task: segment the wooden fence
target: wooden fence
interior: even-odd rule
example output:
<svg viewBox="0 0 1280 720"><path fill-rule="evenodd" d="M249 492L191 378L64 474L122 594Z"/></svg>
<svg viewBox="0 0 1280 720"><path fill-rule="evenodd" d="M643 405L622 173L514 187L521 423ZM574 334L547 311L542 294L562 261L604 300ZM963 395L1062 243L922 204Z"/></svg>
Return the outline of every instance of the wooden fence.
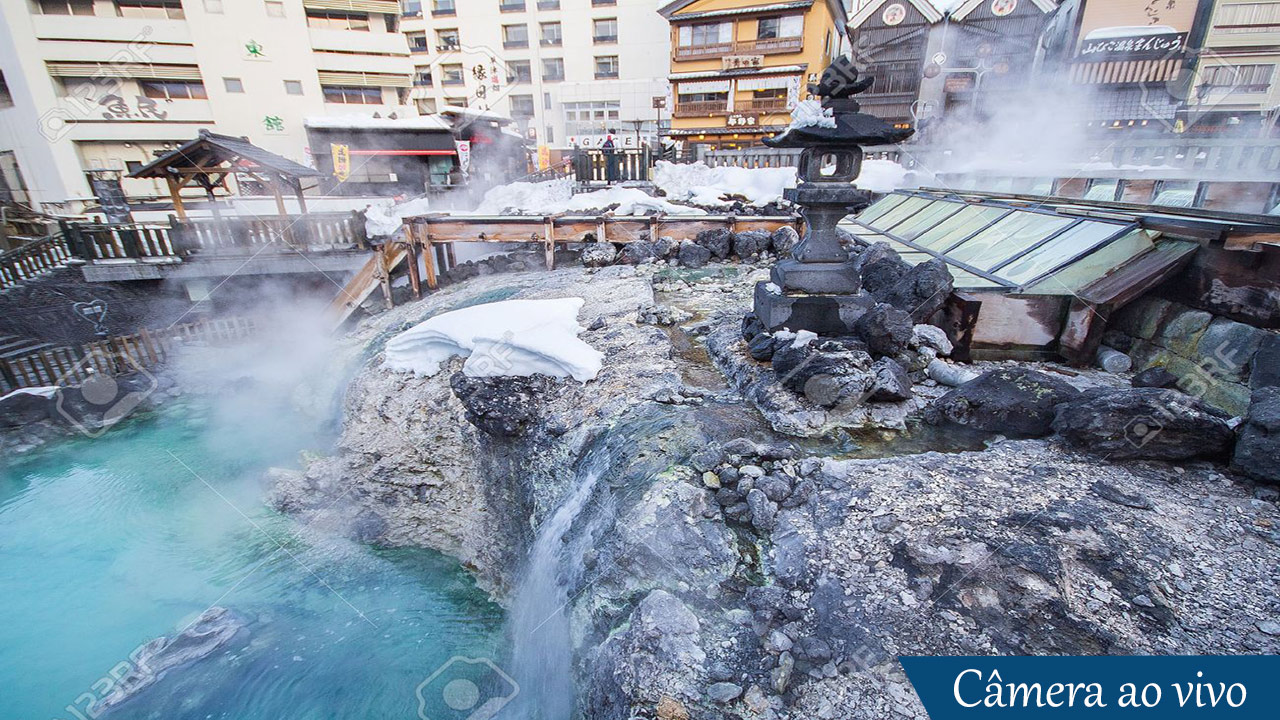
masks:
<svg viewBox="0 0 1280 720"><path fill-rule="evenodd" d="M162 330L143 330L137 334L113 337L76 347L54 347L16 358L0 359L0 389L7 393L20 388L62 386L82 382L92 374L123 375L148 369L164 362L182 345L190 342L213 343L233 341L252 335L256 329L254 322L244 317L206 320L173 326Z"/></svg>
<svg viewBox="0 0 1280 720"><path fill-rule="evenodd" d="M58 234L37 240L0 255L0 290L12 287L27 279L38 276L64 264L71 256L71 251L63 234Z"/></svg>
<svg viewBox="0 0 1280 720"><path fill-rule="evenodd" d="M294 250L317 251L358 248L367 245L363 214L353 213L310 214L293 218L267 217L233 217L220 220L206 219L184 222L172 218L168 224L117 224L63 223L63 230L73 254L86 260L158 258L180 258L195 254L256 254L275 244L275 252L290 252Z"/></svg>

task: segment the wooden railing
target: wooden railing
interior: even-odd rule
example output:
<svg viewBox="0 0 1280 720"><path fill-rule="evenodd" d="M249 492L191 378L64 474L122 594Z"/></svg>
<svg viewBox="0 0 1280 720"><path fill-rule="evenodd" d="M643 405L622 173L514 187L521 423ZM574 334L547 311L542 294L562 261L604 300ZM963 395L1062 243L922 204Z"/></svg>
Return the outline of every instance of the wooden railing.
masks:
<svg viewBox="0 0 1280 720"><path fill-rule="evenodd" d="M765 55L803 52L804 43L802 37L791 37L789 38L772 38L701 45L677 46L675 50L675 59L679 61L719 58L730 55Z"/></svg>
<svg viewBox="0 0 1280 720"><path fill-rule="evenodd" d="M252 335L256 329L254 322L245 318L207 319L158 330L143 330L137 334L113 337L76 347L58 347L42 350L25 356L0 360L0 389L9 392L21 388L75 385L82 382L92 374L125 375L154 367L166 361L183 344L191 342L216 343L238 340Z"/></svg>
<svg viewBox="0 0 1280 720"><path fill-rule="evenodd" d="M23 281L43 274L64 264L72 256L64 235L57 234L37 240L0 255L0 289L12 287Z"/></svg>
<svg viewBox="0 0 1280 720"><path fill-rule="evenodd" d="M693 117L723 114L728 113L728 106L726 101L701 101L699 102L690 102L678 103L675 108L674 115L677 117Z"/></svg>
<svg viewBox="0 0 1280 720"><path fill-rule="evenodd" d="M676 60L712 59L732 54L734 49L734 43L717 43L719 44L683 46L676 46Z"/></svg>
<svg viewBox="0 0 1280 720"><path fill-rule="evenodd" d="M787 112L787 98L755 98L737 102L734 111L741 112L774 113L783 113Z"/></svg>
<svg viewBox="0 0 1280 720"><path fill-rule="evenodd" d="M361 248L367 245L363 216L358 213L313 214L287 219L272 216L179 222L175 219L168 224L112 224L64 223L63 231L73 254L86 260L162 258L183 258L197 254L255 254L269 252L318 251Z"/></svg>

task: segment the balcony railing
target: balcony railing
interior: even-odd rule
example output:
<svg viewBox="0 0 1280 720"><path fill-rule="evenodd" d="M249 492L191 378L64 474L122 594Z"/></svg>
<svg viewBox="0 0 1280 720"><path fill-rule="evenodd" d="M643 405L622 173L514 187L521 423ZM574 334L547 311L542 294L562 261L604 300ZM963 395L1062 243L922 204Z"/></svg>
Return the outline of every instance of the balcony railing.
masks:
<svg viewBox="0 0 1280 720"><path fill-rule="evenodd" d="M802 52L804 43L802 37L788 37L786 38L773 38L739 42L735 44L735 52L742 54L760 54L764 55Z"/></svg>
<svg viewBox="0 0 1280 720"><path fill-rule="evenodd" d="M790 53L797 53L803 51L803 38L776 38L702 45L680 46L676 48L676 60L687 60L710 59L736 54L753 55L764 55Z"/></svg>
<svg viewBox="0 0 1280 720"><path fill-rule="evenodd" d="M698 102L686 102L677 104L674 113L675 117L694 117L723 114L728 114L728 106L726 101L702 101Z"/></svg>
<svg viewBox="0 0 1280 720"><path fill-rule="evenodd" d="M781 113L787 111L787 98L757 98L743 101L739 101L736 105L735 111L741 112L762 113Z"/></svg>

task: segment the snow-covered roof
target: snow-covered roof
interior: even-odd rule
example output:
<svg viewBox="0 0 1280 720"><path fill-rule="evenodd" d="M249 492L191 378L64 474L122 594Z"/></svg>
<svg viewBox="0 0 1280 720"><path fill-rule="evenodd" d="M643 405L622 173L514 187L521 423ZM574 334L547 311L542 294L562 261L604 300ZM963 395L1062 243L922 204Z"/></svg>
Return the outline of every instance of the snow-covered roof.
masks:
<svg viewBox="0 0 1280 720"><path fill-rule="evenodd" d="M429 115L407 118L378 118L356 115L345 115L341 116L313 116L304 118L304 125L309 128L322 129L421 130L431 130L450 131L452 126L448 121L436 115Z"/></svg>
<svg viewBox="0 0 1280 720"><path fill-rule="evenodd" d="M511 118L496 112L485 110L479 110L467 107L455 106L449 106L442 108L439 112L440 115L453 115L470 118L486 120L507 124L513 122Z"/></svg>
<svg viewBox="0 0 1280 720"><path fill-rule="evenodd" d="M851 16L848 25L851 29L859 27L878 12L889 0L873 0ZM927 22L935 23L943 19L943 13L936 8L929 0L906 0L924 16ZM942 2L946 0L938 0Z"/></svg>
<svg viewBox="0 0 1280 720"><path fill-rule="evenodd" d="M950 15L953 20L963 21L976 9L990 0L933 0L935 5L940 5L950 2L951 7L945 9L940 7L938 8L944 12L950 11ZM1031 0L1042 12L1047 13L1052 12L1057 6L1056 0Z"/></svg>

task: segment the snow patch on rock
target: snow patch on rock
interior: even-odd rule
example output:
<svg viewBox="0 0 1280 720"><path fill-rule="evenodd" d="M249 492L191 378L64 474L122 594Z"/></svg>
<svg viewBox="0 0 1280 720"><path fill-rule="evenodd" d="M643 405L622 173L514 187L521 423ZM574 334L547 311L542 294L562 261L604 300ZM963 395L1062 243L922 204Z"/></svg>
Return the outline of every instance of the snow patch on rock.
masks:
<svg viewBox="0 0 1280 720"><path fill-rule="evenodd" d="M754 206L763 206L782 200L783 190L797 186L796 168L763 168L711 167L703 163L679 164L659 160L654 171L654 182L670 200L714 207L732 205L732 198L741 197Z"/></svg>
<svg viewBox="0 0 1280 720"><path fill-rule="evenodd" d="M466 357L462 372L471 377L527 376L538 374L556 377L572 377L580 382L594 379L602 367L603 355L577 337L583 330L576 317L585 302L580 297L544 300L512 300L478 305L435 316L396 336L387 343L384 366L390 369L430 376L439 372L441 363L454 356Z"/></svg>

